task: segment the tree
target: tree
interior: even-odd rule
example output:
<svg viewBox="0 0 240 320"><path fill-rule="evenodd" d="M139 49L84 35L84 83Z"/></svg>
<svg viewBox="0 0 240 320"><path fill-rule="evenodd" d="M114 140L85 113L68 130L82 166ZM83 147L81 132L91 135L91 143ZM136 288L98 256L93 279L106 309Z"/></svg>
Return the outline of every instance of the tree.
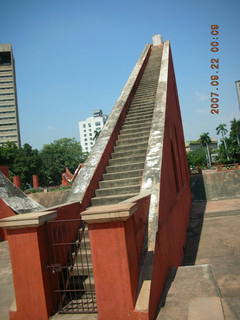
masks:
<svg viewBox="0 0 240 320"><path fill-rule="evenodd" d="M223 141L226 154L227 158L228 162L229 161L229 157L226 143L225 136L228 131L226 128L226 124L222 123L224 124L218 124L220 125L216 128L217 134L218 136L221 132Z"/></svg>
<svg viewBox="0 0 240 320"><path fill-rule="evenodd" d="M196 166L205 167L207 165L206 156L206 154L203 148L198 149L193 151L189 151L187 154L187 156L188 162L190 167L198 167Z"/></svg>
<svg viewBox="0 0 240 320"><path fill-rule="evenodd" d="M15 158L18 154L19 153L19 149L18 148L14 142L7 142L0 146L0 164L2 165L6 165L10 167L13 163Z"/></svg>
<svg viewBox="0 0 240 320"><path fill-rule="evenodd" d="M236 139L238 146L240 146L240 120L236 120L235 118L231 121L230 136L231 137L233 138Z"/></svg>
<svg viewBox="0 0 240 320"><path fill-rule="evenodd" d="M201 144L204 146L206 146L206 154L209 166L211 167L211 158L209 149L209 145L211 142L211 140L209 136L209 135L208 131L207 133L203 133L200 137Z"/></svg>
<svg viewBox="0 0 240 320"><path fill-rule="evenodd" d="M20 176L21 180L22 188L24 189L28 187L32 184L32 174L38 174L41 172L42 164L39 154L38 150L34 149L28 144L24 144L23 147L18 148L15 143L11 142L7 142L1 146L0 151L0 160L1 164L9 165L8 166L10 170L10 175L16 175Z"/></svg>
<svg viewBox="0 0 240 320"><path fill-rule="evenodd" d="M71 171L74 172L77 167L79 163L84 162L86 158L86 154L82 152L82 149L79 142L78 142L73 138L63 138L56 140L49 144L45 144L40 154L43 164L43 168L42 175L45 181L45 185L59 185L61 182L61 173L64 172L66 167Z"/></svg>

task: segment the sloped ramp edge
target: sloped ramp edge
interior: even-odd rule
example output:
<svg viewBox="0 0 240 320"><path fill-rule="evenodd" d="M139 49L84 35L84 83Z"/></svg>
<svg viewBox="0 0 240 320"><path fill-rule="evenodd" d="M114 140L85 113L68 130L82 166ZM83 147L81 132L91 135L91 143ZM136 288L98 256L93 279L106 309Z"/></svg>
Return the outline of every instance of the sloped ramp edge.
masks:
<svg viewBox="0 0 240 320"><path fill-rule="evenodd" d="M26 213L45 210L46 208L35 201L28 197L18 188L0 171L0 199L1 199L14 211L18 214Z"/></svg>

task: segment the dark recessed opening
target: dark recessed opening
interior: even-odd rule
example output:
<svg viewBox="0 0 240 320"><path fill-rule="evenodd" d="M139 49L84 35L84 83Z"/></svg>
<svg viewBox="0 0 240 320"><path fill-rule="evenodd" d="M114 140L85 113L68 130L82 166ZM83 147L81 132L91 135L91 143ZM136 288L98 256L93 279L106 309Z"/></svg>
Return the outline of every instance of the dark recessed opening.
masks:
<svg viewBox="0 0 240 320"><path fill-rule="evenodd" d="M11 52L0 52L0 66L11 65Z"/></svg>

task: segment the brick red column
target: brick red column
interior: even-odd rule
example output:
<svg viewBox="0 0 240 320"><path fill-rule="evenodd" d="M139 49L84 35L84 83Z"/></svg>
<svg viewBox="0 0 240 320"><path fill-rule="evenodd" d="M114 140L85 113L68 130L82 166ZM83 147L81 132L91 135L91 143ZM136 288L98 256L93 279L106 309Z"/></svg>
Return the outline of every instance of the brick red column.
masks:
<svg viewBox="0 0 240 320"><path fill-rule="evenodd" d="M37 188L35 189L39 188L39 180L38 175L32 175L33 188Z"/></svg>
<svg viewBox="0 0 240 320"><path fill-rule="evenodd" d="M54 313L54 303L52 285L54 280L52 274L47 270L48 256L48 243L46 226L45 222L49 220L54 219L57 215L55 211L24 214L2 219L0 221L0 227L6 228L13 272L13 278L15 290L16 304L16 310L10 312L10 320L48 320L50 315Z"/></svg>
<svg viewBox="0 0 240 320"><path fill-rule="evenodd" d="M20 188L21 186L21 181L20 176L13 176L13 183L16 187Z"/></svg>

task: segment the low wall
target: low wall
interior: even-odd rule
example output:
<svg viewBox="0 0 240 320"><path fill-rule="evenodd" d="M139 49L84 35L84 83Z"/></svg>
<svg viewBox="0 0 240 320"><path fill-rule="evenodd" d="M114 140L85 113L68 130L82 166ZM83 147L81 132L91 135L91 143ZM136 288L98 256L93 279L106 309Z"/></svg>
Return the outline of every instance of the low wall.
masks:
<svg viewBox="0 0 240 320"><path fill-rule="evenodd" d="M29 194L28 196L42 205L47 208L55 206L63 203L66 202L67 197L69 193L69 190L59 190L61 191L42 192Z"/></svg>
<svg viewBox="0 0 240 320"><path fill-rule="evenodd" d="M205 171L203 174L199 174L191 176L190 181L191 185L192 197L193 200L215 200L236 198L240 198L240 170L230 170L232 171L214 172L209 172Z"/></svg>

